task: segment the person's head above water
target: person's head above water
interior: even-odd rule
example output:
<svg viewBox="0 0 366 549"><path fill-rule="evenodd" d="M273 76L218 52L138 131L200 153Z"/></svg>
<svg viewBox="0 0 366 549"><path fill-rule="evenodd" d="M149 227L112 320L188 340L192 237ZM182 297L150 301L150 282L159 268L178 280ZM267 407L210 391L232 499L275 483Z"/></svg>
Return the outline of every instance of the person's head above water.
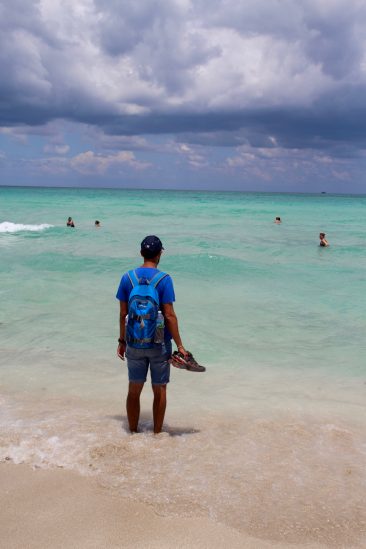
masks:
<svg viewBox="0 0 366 549"><path fill-rule="evenodd" d="M98 220L95 221L95 226L98 227L100 226L100 221Z"/></svg>
<svg viewBox="0 0 366 549"><path fill-rule="evenodd" d="M327 235L323 232L320 232L319 234L320 242L320 246L325 247L329 246L329 244L325 237Z"/></svg>
<svg viewBox="0 0 366 549"><path fill-rule="evenodd" d="M145 237L141 244L141 255L146 259L153 259L160 255L164 249L161 241L156 235L150 235Z"/></svg>
<svg viewBox="0 0 366 549"><path fill-rule="evenodd" d="M281 219L278 215L275 219L275 223L281 223Z"/></svg>

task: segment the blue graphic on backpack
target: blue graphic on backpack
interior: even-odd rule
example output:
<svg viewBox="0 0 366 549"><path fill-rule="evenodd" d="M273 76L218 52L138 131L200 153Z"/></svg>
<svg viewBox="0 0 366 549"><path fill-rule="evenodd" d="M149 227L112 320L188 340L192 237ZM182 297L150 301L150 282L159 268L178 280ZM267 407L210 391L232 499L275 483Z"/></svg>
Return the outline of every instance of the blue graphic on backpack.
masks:
<svg viewBox="0 0 366 549"><path fill-rule="evenodd" d="M143 349L154 347L155 332L156 332L159 307L159 295L156 287L167 274L163 272L159 272L150 280L144 277L138 279L135 271L128 271L128 276L133 288L130 294L128 304L128 319L126 329L126 338L127 342L131 347Z"/></svg>

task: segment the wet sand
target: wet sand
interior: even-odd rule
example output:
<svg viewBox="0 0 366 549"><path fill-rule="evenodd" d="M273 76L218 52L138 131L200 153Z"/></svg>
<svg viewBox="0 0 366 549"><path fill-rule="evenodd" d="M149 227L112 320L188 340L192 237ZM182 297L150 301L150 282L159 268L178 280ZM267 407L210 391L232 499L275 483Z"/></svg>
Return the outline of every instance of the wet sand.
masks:
<svg viewBox="0 0 366 549"><path fill-rule="evenodd" d="M75 548L79 549L126 548L199 548L262 549L273 548L277 549L294 548L293 544L281 544L251 537L206 518L176 518L159 516L151 507L124 498L98 485L95 479L83 477L75 473L61 469L33 469L25 465L15 465L11 463L1 463L0 468L0 516L1 546L8 549L40 549ZM306 544L295 545L305 549L322 549L328 545Z"/></svg>

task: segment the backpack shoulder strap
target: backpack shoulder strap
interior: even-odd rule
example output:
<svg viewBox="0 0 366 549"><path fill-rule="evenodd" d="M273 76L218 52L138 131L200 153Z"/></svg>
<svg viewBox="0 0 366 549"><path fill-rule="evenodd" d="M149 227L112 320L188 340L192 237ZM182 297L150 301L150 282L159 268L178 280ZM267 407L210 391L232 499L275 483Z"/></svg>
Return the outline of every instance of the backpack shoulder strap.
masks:
<svg viewBox="0 0 366 549"><path fill-rule="evenodd" d="M129 270L127 274L133 288L139 284L139 280L136 274L136 271L132 270L130 272Z"/></svg>
<svg viewBox="0 0 366 549"><path fill-rule="evenodd" d="M149 284L155 287L156 288L159 283L160 283L162 279L168 276L168 274L163 272L159 272L157 273L156 273L152 279L151 279Z"/></svg>

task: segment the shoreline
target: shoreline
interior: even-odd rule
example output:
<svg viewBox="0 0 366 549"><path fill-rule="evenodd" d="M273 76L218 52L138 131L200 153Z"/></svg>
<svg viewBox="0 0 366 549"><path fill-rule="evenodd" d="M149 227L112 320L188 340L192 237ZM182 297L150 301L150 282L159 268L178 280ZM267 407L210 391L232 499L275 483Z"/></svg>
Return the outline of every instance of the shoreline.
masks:
<svg viewBox="0 0 366 549"><path fill-rule="evenodd" d="M283 549L294 547L294 544L278 543L248 536L222 524L204 517L190 518L160 516L149 506L120 496L100 486L95 478L84 477L74 472L61 469L33 469L26 465L16 465L12 463L0 463L0 481L2 488L0 498L0 525L3 546L12 549L23 547L30 549L68 548L75 547L79 549L124 548L131 548L167 549L172 547L187 548L218 549L226 546L232 549ZM304 543L295 546L306 549L326 549L326 545Z"/></svg>
<svg viewBox="0 0 366 549"><path fill-rule="evenodd" d="M38 541L30 548L59 547L44 541L47 532L61 531L62 547L219 547L224 547L230 539L230 547L267 548L364 548L366 544L364 423L349 423L331 415L306 417L299 409L264 417L247 414L235 418L232 413L230 426L224 416L207 414L203 423L192 413L168 423L164 432L157 437L152 435L150 406L142 410L143 432L132 436L126 431L124 414L116 413L116 402L103 409L90 410L89 406L77 407L74 399L37 399L24 393L15 410L12 402L2 398L3 422L0 453L0 480L2 487L0 525L11 543L13 533L16 541L5 546L17 548L24 547L23 537ZM80 537L85 532L86 539L71 545L72 536ZM139 537L145 528L156 537ZM41 530L36 526L45 515L47 519ZM89 530L100 540L94 546ZM101 534L108 537L108 543L100 539ZM161 532L170 532L167 540Z"/></svg>

